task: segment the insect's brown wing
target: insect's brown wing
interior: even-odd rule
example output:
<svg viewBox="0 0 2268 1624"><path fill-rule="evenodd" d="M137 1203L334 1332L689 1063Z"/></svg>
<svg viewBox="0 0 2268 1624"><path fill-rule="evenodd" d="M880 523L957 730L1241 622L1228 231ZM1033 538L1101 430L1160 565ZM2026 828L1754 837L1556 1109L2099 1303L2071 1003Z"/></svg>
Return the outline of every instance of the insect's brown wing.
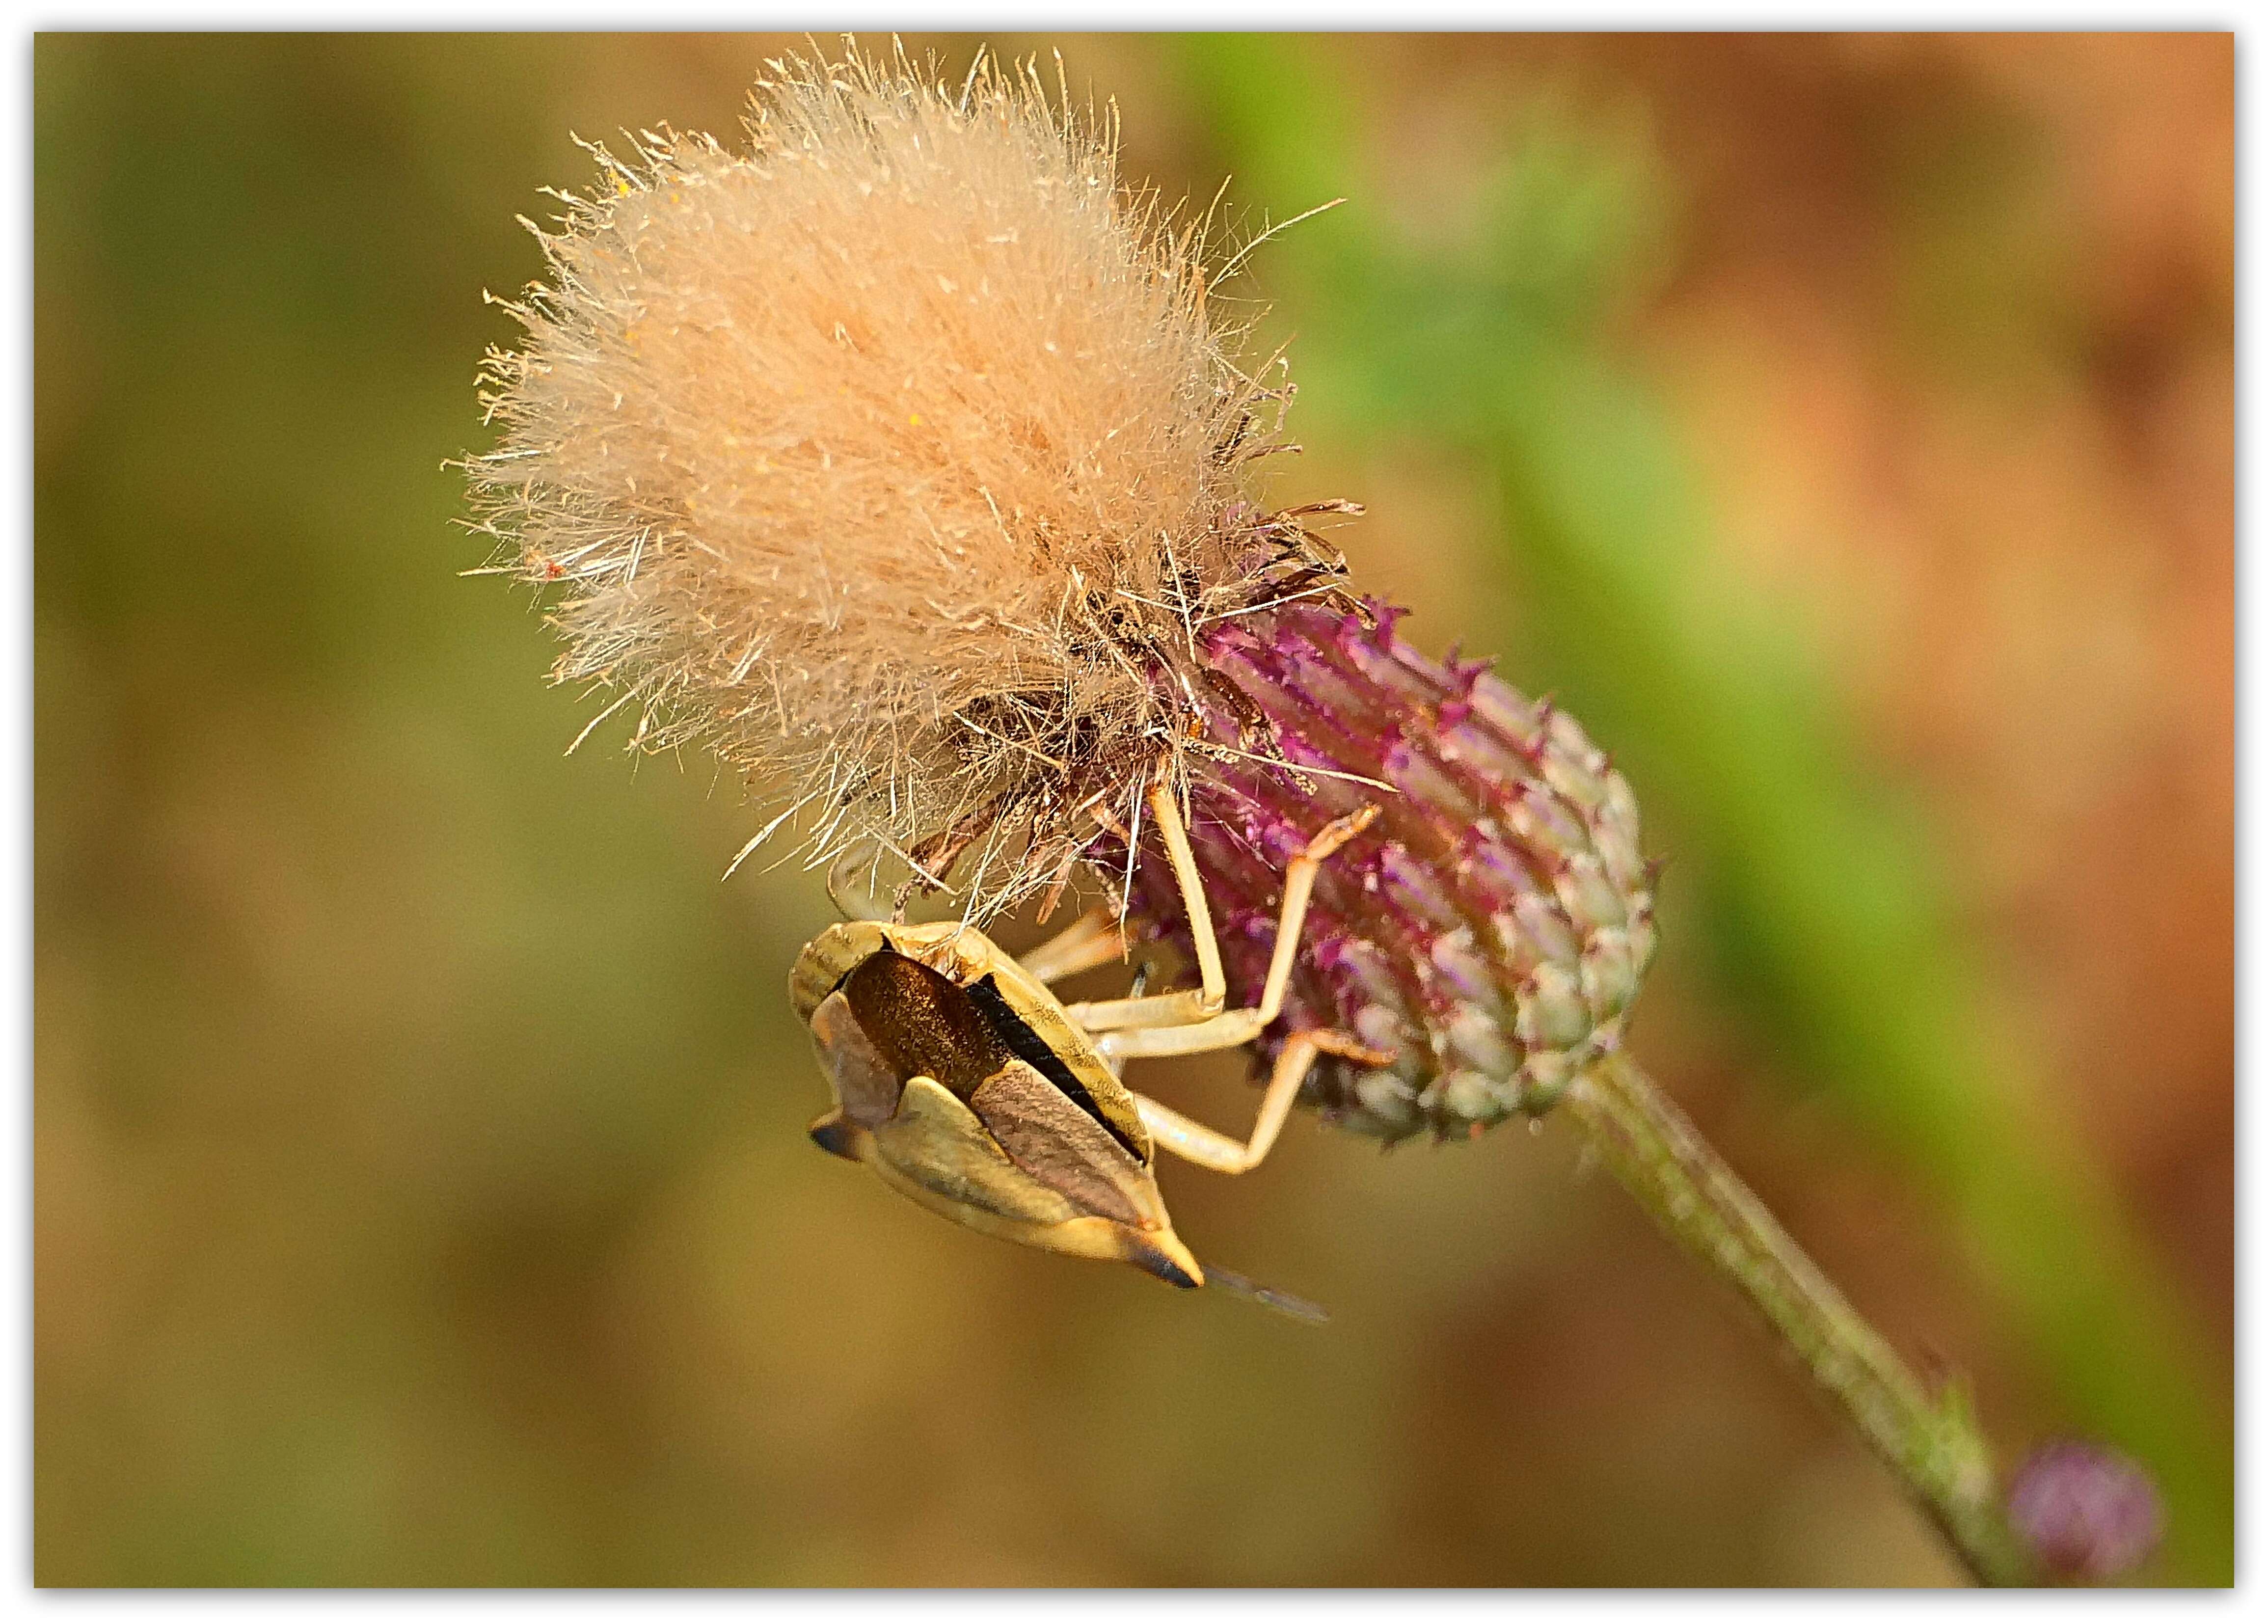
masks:
<svg viewBox="0 0 2268 1624"><path fill-rule="evenodd" d="M966 1222L969 1210L1040 1229L1064 1224L1082 1215L1076 1205L1059 1192L1041 1183L1008 1155L968 1104L932 1077L917 1076L908 1081L894 1118L872 1135L876 1152L901 1180L941 1200L948 1214Z"/></svg>
<svg viewBox="0 0 2268 1624"><path fill-rule="evenodd" d="M968 1103L997 1141L1020 1167L1085 1212L1137 1228L1157 1228L1166 1221L1152 1175L1116 1140L1031 1065L1012 1059L974 1089Z"/></svg>

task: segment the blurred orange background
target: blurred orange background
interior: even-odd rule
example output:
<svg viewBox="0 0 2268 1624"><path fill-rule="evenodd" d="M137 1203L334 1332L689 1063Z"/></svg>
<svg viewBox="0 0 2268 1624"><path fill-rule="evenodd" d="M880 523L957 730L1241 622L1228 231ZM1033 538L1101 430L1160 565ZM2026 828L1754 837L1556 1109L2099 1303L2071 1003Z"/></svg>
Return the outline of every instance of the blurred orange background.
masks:
<svg viewBox="0 0 2268 1624"><path fill-rule="evenodd" d="M624 762L622 726L561 757L594 706L541 683L553 650L526 596L478 579L452 457L484 447L472 374L540 259L519 225L592 172L570 139L667 123L728 133L777 37L41 35L36 46L35 1572L41 1584L1903 1584L1957 1576L1925 1524L1723 1293L1659 1237L1562 1126L1392 1154L1305 1125L1250 1178L1167 1170L1178 1228L1200 1252L1329 1303L1322 1332L950 1229L811 1148L802 1132L826 1094L781 992L794 952L832 915L818 876L752 863L720 885L753 812L703 760ZM1227 206L1240 232L1348 196L1258 251L1245 283L1291 351L1304 454L1269 494L1368 504L1334 539L1423 646L1495 653L1516 686L1559 693L1631 773L1666 871L1662 951L1634 1024L1634 1049L1881 1328L1932 1370L1964 1372L2004 1458L2065 1430L2106 1437L2150 1463L2173 1511L2158 1581L2228 1582L2233 1325L2233 46L2228 34L1947 36L993 37L1002 55L1059 51L1074 99L1116 101L1128 179ZM1231 1123L1249 1105L1233 1060L1148 1073L1156 1093ZM960 73L977 41L908 38Z"/></svg>

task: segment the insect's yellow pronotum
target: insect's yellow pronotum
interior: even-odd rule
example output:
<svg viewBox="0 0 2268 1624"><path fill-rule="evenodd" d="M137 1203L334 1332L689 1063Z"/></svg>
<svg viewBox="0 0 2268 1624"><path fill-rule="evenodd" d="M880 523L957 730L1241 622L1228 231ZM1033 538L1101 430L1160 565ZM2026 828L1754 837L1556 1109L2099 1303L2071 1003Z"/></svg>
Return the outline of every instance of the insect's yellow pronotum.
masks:
<svg viewBox="0 0 2268 1624"><path fill-rule="evenodd" d="M1153 1177L1159 1148L1218 1171L1238 1174L1256 1166L1270 1150L1316 1056L1327 1052L1381 1066L1390 1059L1341 1030L1300 1030L1284 1042L1248 1139L1240 1141L1123 1087L1118 1070L1123 1060L1233 1048L1254 1040L1279 1014L1318 867L1376 816L1372 807L1327 825L1286 867L1277 938L1260 1000L1249 1008L1226 1009L1226 980L1200 875L1175 800L1161 780L1146 795L1187 907L1201 985L1182 992L1064 1005L1049 984L1122 957L1123 943L1112 911L1099 907L1020 961L965 924L853 921L831 926L805 949L790 976L791 1000L809 1027L836 1102L809 1130L822 1148L869 1167L887 1184L931 1210L985 1233L1071 1255L1123 1260L1182 1288L1206 1284L1206 1272L1175 1234Z"/></svg>

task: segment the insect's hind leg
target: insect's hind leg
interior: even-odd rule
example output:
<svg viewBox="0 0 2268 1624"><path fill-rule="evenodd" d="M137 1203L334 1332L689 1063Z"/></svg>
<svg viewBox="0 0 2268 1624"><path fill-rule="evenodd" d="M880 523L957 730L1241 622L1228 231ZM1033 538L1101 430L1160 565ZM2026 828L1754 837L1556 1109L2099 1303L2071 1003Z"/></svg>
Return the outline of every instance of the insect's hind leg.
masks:
<svg viewBox="0 0 2268 1624"><path fill-rule="evenodd" d="M1241 1142L1138 1093L1133 1096L1143 1120L1159 1148L1219 1173L1240 1174L1258 1166L1273 1147L1317 1054L1327 1052L1378 1067L1390 1062L1392 1055L1365 1045L1347 1033L1328 1030L1299 1031L1287 1040L1277 1060L1248 1140Z"/></svg>

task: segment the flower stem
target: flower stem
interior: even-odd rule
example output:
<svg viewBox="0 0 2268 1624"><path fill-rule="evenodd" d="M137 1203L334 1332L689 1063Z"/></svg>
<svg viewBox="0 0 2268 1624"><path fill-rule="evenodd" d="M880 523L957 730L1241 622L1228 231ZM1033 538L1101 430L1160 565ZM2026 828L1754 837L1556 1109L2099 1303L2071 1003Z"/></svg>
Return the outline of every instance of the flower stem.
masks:
<svg viewBox="0 0 2268 1624"><path fill-rule="evenodd" d="M1934 1397L1810 1260L1668 1096L1619 1051L1594 1060L1575 1080L1562 1102L1619 1180L1675 1239L1734 1285L1751 1303L1820 1389L1845 1414L1937 1526L1977 1582L1993 1586L2036 1583L2031 1561L2005 1524L1989 1449L1957 1384Z"/></svg>

